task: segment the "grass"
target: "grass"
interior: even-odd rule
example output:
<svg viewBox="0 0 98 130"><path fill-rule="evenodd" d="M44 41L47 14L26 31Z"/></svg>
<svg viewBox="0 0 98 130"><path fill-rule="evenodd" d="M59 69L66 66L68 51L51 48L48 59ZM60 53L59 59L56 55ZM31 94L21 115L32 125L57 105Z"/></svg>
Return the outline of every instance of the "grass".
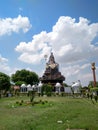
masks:
<svg viewBox="0 0 98 130"><path fill-rule="evenodd" d="M69 127L71 129L77 129L94 130L98 130L98 103L94 103L94 105L89 98L89 101L88 99L67 97L35 97L34 101L38 102L39 101L41 102L33 106L30 104L26 104L27 101L29 101L29 97L21 96L23 97L17 97L1 98L0 101L0 130L65 130ZM17 105L17 102L21 102L23 99L24 103L23 105Z"/></svg>

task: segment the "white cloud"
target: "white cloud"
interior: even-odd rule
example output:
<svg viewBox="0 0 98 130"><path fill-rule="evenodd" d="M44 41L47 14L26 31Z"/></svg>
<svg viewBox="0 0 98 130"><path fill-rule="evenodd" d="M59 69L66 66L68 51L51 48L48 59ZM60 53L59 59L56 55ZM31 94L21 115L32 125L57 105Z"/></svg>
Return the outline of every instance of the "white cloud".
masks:
<svg viewBox="0 0 98 130"><path fill-rule="evenodd" d="M0 55L0 72L9 73L10 71L10 67L8 65L8 59L5 58Z"/></svg>
<svg viewBox="0 0 98 130"><path fill-rule="evenodd" d="M54 53L57 57L58 61L62 62L66 62L65 61L70 63L86 59L92 56L94 56L98 55L98 47L92 44L95 37L98 36L98 23L90 24L88 20L84 18L80 17L79 20L79 22L76 22L75 19L70 18L72 17L67 17L63 16L58 19L57 23L53 26L53 30L52 31L48 33L44 31L39 34L33 36L33 37L32 41L27 43L23 42L22 42L16 47L16 51L23 53L22 55L28 55L32 56L36 54L35 53L40 56L40 55L44 53L44 54L52 49ZM34 59L37 61L38 61L38 59ZM25 61L23 58L22 61ZM29 63L31 62L29 61L28 61ZM41 56L40 58L42 58ZM19 59L21 59L20 57Z"/></svg>
<svg viewBox="0 0 98 130"><path fill-rule="evenodd" d="M81 70L83 70L88 67L90 67L90 64L88 62L87 64L84 64L81 66Z"/></svg>
<svg viewBox="0 0 98 130"><path fill-rule="evenodd" d="M61 69L61 72L64 73L62 74L66 76L66 82L70 84L71 86L72 82L76 82L76 81L80 80L83 86L88 85L89 81L92 81L93 80L93 76L90 63L84 63L83 61L82 65L78 64L73 64L75 65L72 64L68 65L64 67L64 65Z"/></svg>
<svg viewBox="0 0 98 130"><path fill-rule="evenodd" d="M32 41L27 43L23 42L22 42L14 49L17 51L21 53L22 53L19 58L21 61L25 61L24 62L33 64L38 63L42 60L45 54L49 54L51 50L51 48L48 43L46 43L48 40L47 33L45 32L41 32L40 34L36 35L33 36L33 40Z"/></svg>
<svg viewBox="0 0 98 130"><path fill-rule="evenodd" d="M51 32L47 33L46 31L42 31L42 32L36 35L34 35L32 41L28 42L29 43L21 42L15 49L16 51L20 53L19 61L20 60L24 62L33 64L34 63L39 63L43 58L45 54L48 54L49 55L51 50L52 50L55 56L56 61L64 66L64 70L61 71L64 72L65 70L65 76L70 77L68 76L72 75L74 76L73 80L79 78L83 79L85 78L82 78L89 74L88 79L89 81L91 77L89 70L90 66L88 63L92 61L92 59L97 60L98 52L98 47L97 45L98 41L95 41L97 42L93 44L94 41L97 36L98 38L98 23L90 23L86 18L80 17L78 22L77 23L75 17L74 19L70 17L61 16L53 27ZM81 65L78 64L81 63ZM68 67L65 66L67 65ZM85 62L86 60L86 64ZM84 71L85 69L85 73Z"/></svg>
<svg viewBox="0 0 98 130"><path fill-rule="evenodd" d="M0 17L0 36L7 34L12 34L10 33L15 32L18 33L21 29L25 34L31 27L31 25L29 20L28 17L23 17L20 15L16 18L9 18L1 19Z"/></svg>
<svg viewBox="0 0 98 130"><path fill-rule="evenodd" d="M0 55L0 63L8 61L8 59L4 58Z"/></svg>
<svg viewBox="0 0 98 130"><path fill-rule="evenodd" d="M93 24L89 24L89 21L87 19L81 18L80 17L79 22L75 22L75 19L73 19L69 17L60 17L55 26L54 25L53 30L50 34L51 36L51 45L54 51L58 58L61 62L65 61L70 63L76 61L74 62L81 60L87 59L89 57L94 56L98 54L98 47L95 47L92 43L95 37L98 36L98 23ZM64 52L62 56L62 49L63 47L65 51ZM54 37L55 35L55 39Z"/></svg>

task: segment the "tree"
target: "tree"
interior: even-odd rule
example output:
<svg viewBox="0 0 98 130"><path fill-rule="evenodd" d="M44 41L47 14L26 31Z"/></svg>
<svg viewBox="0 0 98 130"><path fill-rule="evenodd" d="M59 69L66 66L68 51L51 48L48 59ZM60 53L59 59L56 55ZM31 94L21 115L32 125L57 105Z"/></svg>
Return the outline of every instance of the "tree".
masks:
<svg viewBox="0 0 98 130"><path fill-rule="evenodd" d="M15 74L12 74L11 79L12 81L16 83L17 82L22 81L20 82L25 82L27 84L31 84L32 85L38 83L39 81L38 75L34 72L32 72L28 70L23 69L21 70L17 70Z"/></svg>
<svg viewBox="0 0 98 130"><path fill-rule="evenodd" d="M90 81L88 87L94 87L94 81ZM98 87L98 81L96 81L96 87Z"/></svg>
<svg viewBox="0 0 98 130"><path fill-rule="evenodd" d="M67 87L70 86L65 83L63 83L64 88L65 87Z"/></svg>
<svg viewBox="0 0 98 130"><path fill-rule="evenodd" d="M2 89L3 90L8 91L10 88L10 84L11 86L10 81L10 77L7 75L1 72L0 73L0 96L1 94Z"/></svg>
<svg viewBox="0 0 98 130"><path fill-rule="evenodd" d="M16 87L17 86L22 86L20 85L24 84L26 83L24 81L19 81L15 82Z"/></svg>

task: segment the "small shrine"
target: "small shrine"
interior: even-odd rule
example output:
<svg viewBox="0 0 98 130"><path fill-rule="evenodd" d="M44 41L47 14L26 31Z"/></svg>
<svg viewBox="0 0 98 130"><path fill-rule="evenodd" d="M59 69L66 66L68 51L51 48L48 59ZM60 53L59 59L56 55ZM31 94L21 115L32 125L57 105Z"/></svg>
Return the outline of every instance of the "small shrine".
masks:
<svg viewBox="0 0 98 130"><path fill-rule="evenodd" d="M48 83L52 85L53 86L57 85L56 84L56 83L60 83L62 86L62 84L65 79L65 78L61 73L60 71L59 73L59 64L55 62L55 59L53 53L51 53L51 54L47 63L46 62L46 67L45 71L43 75L40 79L40 80L43 84L47 84L45 83L49 84Z"/></svg>

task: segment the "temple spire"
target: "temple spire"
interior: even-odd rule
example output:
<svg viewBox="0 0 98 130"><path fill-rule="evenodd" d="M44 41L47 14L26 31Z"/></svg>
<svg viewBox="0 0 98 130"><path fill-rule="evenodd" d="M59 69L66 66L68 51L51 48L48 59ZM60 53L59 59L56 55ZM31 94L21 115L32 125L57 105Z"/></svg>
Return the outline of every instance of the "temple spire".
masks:
<svg viewBox="0 0 98 130"><path fill-rule="evenodd" d="M55 63L55 59L52 51L51 54L49 58L48 64L54 64Z"/></svg>

